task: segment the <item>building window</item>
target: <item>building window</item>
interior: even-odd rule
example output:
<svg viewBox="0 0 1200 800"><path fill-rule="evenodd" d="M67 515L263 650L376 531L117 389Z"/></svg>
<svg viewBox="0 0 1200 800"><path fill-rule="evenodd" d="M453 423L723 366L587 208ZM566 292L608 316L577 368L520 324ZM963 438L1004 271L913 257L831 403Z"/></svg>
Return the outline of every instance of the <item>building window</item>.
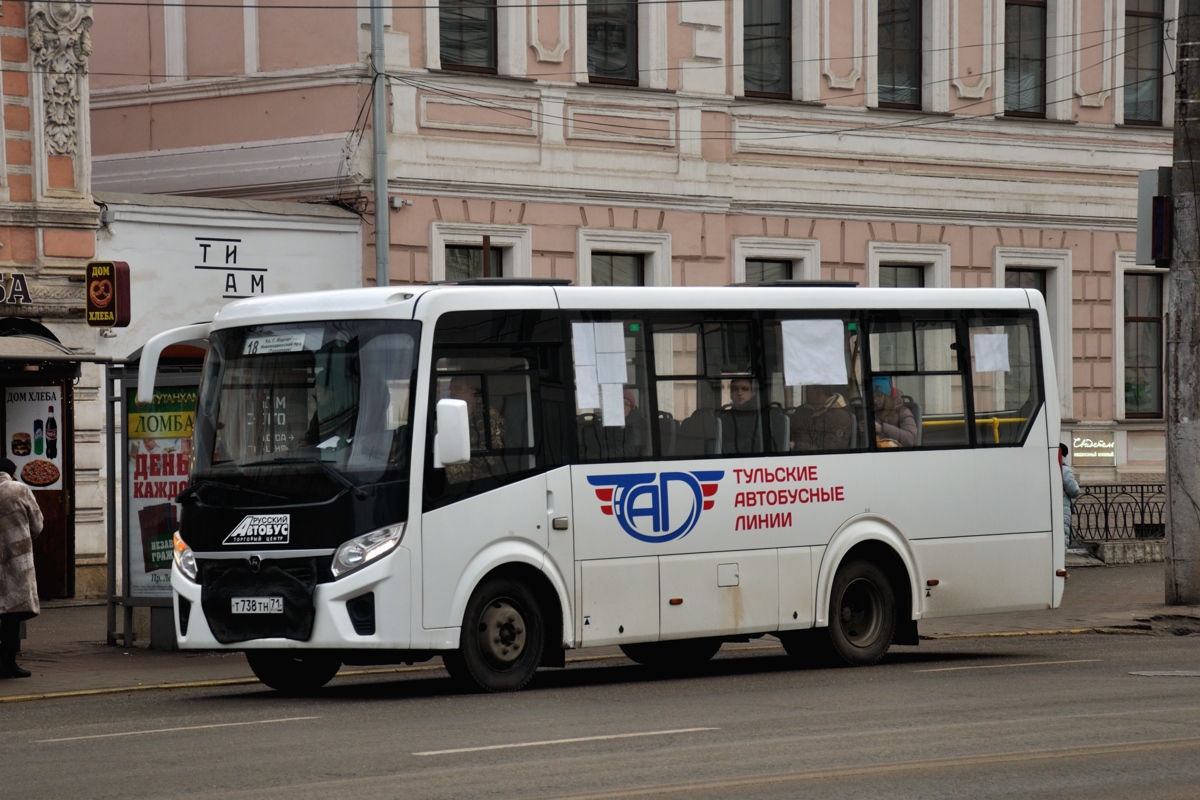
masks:
<svg viewBox="0 0 1200 800"><path fill-rule="evenodd" d="M1046 307L1051 347L1057 374L1060 417L1073 418L1073 333L1071 279L1071 250L1061 249L1013 247L997 247L994 251L995 286L1001 288L1011 286L1009 273L1019 273L1020 288L1037 289L1042 292Z"/></svg>
<svg viewBox="0 0 1200 800"><path fill-rule="evenodd" d="M491 73L495 73L497 66L496 0L440 0L438 8L441 64L445 69Z"/></svg>
<svg viewBox="0 0 1200 800"><path fill-rule="evenodd" d="M638 85L637 23L638 11L636 2L611 2L607 0L587 0L587 59L589 82L628 85Z"/></svg>
<svg viewBox="0 0 1200 800"><path fill-rule="evenodd" d="M640 253L615 253L593 252L591 258L592 265L591 282L592 286L645 286L645 256Z"/></svg>
<svg viewBox="0 0 1200 800"><path fill-rule="evenodd" d="M1124 52L1124 119L1126 123L1159 125L1162 121L1162 64L1164 23L1163 0L1126 0Z"/></svg>
<svg viewBox="0 0 1200 800"><path fill-rule="evenodd" d="M791 98L791 0L744 0L743 46L744 50L743 66L745 95Z"/></svg>
<svg viewBox="0 0 1200 800"><path fill-rule="evenodd" d="M431 226L429 252L429 279L433 281L461 281L487 277L522 278L532 277L531 229L525 227L499 224L434 222ZM485 248L487 255L486 268L484 261Z"/></svg>
<svg viewBox="0 0 1200 800"><path fill-rule="evenodd" d="M793 263L789 260L765 259L745 259L745 282L752 284L791 280L793 271Z"/></svg>
<svg viewBox="0 0 1200 800"><path fill-rule="evenodd" d="M878 0L878 102L881 107L921 108L922 103L921 87L922 77L922 53L921 0Z"/></svg>
<svg viewBox="0 0 1200 800"><path fill-rule="evenodd" d="M1043 117L1046 113L1046 0L1008 0L1005 9L1005 111L1007 115Z"/></svg>
<svg viewBox="0 0 1200 800"><path fill-rule="evenodd" d="M879 281L878 286L886 288L920 288L925 286L924 278L925 268L919 265L896 265L880 264L878 268L879 272Z"/></svg>
<svg viewBox="0 0 1200 800"><path fill-rule="evenodd" d="M1041 293L1044 299L1046 295L1046 274L1045 270L1021 269L1006 269L1004 276L1005 288L1033 289Z"/></svg>
<svg viewBox="0 0 1200 800"><path fill-rule="evenodd" d="M1161 418L1163 414L1163 279L1161 274L1130 273L1124 274L1124 380L1125 414L1126 418Z"/></svg>
<svg viewBox="0 0 1200 800"><path fill-rule="evenodd" d="M496 247L454 245L445 247L445 279L449 281L459 281L504 276L503 263L503 249Z"/></svg>

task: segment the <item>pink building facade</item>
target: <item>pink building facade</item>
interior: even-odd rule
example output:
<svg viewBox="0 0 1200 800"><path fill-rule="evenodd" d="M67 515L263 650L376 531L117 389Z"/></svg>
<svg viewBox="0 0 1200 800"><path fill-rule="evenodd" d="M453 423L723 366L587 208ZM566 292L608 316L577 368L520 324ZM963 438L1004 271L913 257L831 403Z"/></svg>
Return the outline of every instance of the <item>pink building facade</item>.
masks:
<svg viewBox="0 0 1200 800"><path fill-rule="evenodd" d="M1134 263L1137 172L1171 163L1175 0L689 0L639 3L482 0L426 0L388 5L384 32L390 115L387 124L390 280L395 283L488 276L565 278L579 284L714 285L779 278L852 280L862 285L1033 286L1044 292L1050 310L1065 442L1077 444L1074 460L1083 480L1126 482L1164 472L1163 270ZM91 80L92 164L96 189L296 200L334 200L364 213L363 283L374 283L369 5L317 0L310 4L231 1L228 7L165 5L97 7Z"/></svg>

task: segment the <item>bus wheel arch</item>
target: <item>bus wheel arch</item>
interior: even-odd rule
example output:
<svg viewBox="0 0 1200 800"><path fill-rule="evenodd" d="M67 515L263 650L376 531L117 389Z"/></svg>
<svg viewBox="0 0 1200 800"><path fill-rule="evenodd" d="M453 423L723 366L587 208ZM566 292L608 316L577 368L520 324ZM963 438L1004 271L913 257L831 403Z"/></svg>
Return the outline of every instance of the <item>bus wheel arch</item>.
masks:
<svg viewBox="0 0 1200 800"><path fill-rule="evenodd" d="M450 618L456 626L463 618L467 604L479 585L490 576L501 571L510 571L526 580L538 593L544 613L547 617L547 642L555 645L548 648L546 666L563 666L562 649L572 645L574 633L566 582L552 561L535 548L523 542L500 542L477 555L467 566L462 573L450 606Z"/></svg>
<svg viewBox="0 0 1200 800"><path fill-rule="evenodd" d="M503 565L488 572L474 587L463 611L459 649L443 654L443 661L454 678L492 692L517 691L529 682L539 666L565 666L564 651L557 643L562 641L562 612L557 592L545 575L531 565L518 562Z"/></svg>
<svg viewBox="0 0 1200 800"><path fill-rule="evenodd" d="M876 517L851 521L835 534L825 552L817 578L816 591L815 625L820 628L830 624L830 601L839 569L856 561L865 561L875 564L887 578L893 592L896 612L894 643L916 645L918 641L916 620L920 617L920 595L917 587L918 571L907 540L895 527Z"/></svg>

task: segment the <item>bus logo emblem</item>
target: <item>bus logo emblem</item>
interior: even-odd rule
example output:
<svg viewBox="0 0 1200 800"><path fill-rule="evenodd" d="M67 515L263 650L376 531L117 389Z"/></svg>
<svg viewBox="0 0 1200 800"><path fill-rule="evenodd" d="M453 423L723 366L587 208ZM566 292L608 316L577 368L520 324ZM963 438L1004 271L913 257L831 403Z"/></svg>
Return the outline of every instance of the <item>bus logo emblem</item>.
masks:
<svg viewBox="0 0 1200 800"><path fill-rule="evenodd" d="M264 544L288 544L290 537L290 514L259 514L246 516L223 540L223 545Z"/></svg>
<svg viewBox="0 0 1200 800"><path fill-rule="evenodd" d="M724 471L710 470L691 472L639 473L595 476L588 476L587 481L593 485L603 513L615 517L623 530L635 539L650 543L661 543L684 537L695 528L702 512L711 509Z"/></svg>

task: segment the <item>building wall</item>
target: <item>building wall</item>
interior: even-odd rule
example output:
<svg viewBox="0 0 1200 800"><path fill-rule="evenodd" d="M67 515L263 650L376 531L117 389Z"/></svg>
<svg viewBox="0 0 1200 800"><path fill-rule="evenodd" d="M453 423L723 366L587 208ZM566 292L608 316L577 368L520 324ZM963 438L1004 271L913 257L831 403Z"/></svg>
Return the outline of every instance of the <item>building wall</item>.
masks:
<svg viewBox="0 0 1200 800"><path fill-rule="evenodd" d="M90 4L25 3L6 0L0 4L0 142L0 266L7 301L0 303L0 316L25 318L43 325L66 346L85 356L91 352L91 337L84 321L84 268L93 253L98 214L90 199L90 180L87 57L90 52ZM104 585L95 586L95 569L104 547L101 434L99 370L86 365L75 387L75 484L69 488L75 510L76 593L102 593ZM17 302L10 292L13 274L26 276L29 302Z"/></svg>
<svg viewBox="0 0 1200 800"><path fill-rule="evenodd" d="M1173 88L1164 79L1162 125L1124 125L1124 0L1047 0L1045 112L1040 120L1005 115L1005 3L1000 0L926 0L923 13L921 109L879 107L877 0L792 0L791 98L745 97L743 0L638 5L638 86L597 85L588 77L586 8L567 4L498 2L496 74L460 73L441 62L437 0L421 6L390 9L385 62L390 79L389 160L391 280L401 282L441 277L442 247L491 239L514 253L516 273L588 280L578 263L594 248L650 253L652 280L709 285L739 280L746 256L788 257L805 276L874 282L880 264L923 264L932 283L956 286L1002 286L1005 269L1044 269L1049 281L1065 441L1093 434L1115 440L1116 466L1080 467L1083 478L1110 480L1163 469L1162 421L1124 420L1120 296L1123 269L1133 268L1136 172L1170 163ZM369 41L365 10L328 11L321 26L301 24L302 13L280 8L242 28L243 71L237 74L234 46L208 74L196 71L196 53L220 48L221 27L192 21L198 9L183 9L186 43L148 15L138 28L97 17L95 67L123 60L122 41L151 40L146 71L160 49L166 75L109 80L93 95L97 184L109 189L284 197L336 196L370 210ZM373 280L374 248L364 251L364 282ZM286 51L310 54L304 63L263 55ZM1165 18L1177 16L1178 0L1165 0Z"/></svg>

